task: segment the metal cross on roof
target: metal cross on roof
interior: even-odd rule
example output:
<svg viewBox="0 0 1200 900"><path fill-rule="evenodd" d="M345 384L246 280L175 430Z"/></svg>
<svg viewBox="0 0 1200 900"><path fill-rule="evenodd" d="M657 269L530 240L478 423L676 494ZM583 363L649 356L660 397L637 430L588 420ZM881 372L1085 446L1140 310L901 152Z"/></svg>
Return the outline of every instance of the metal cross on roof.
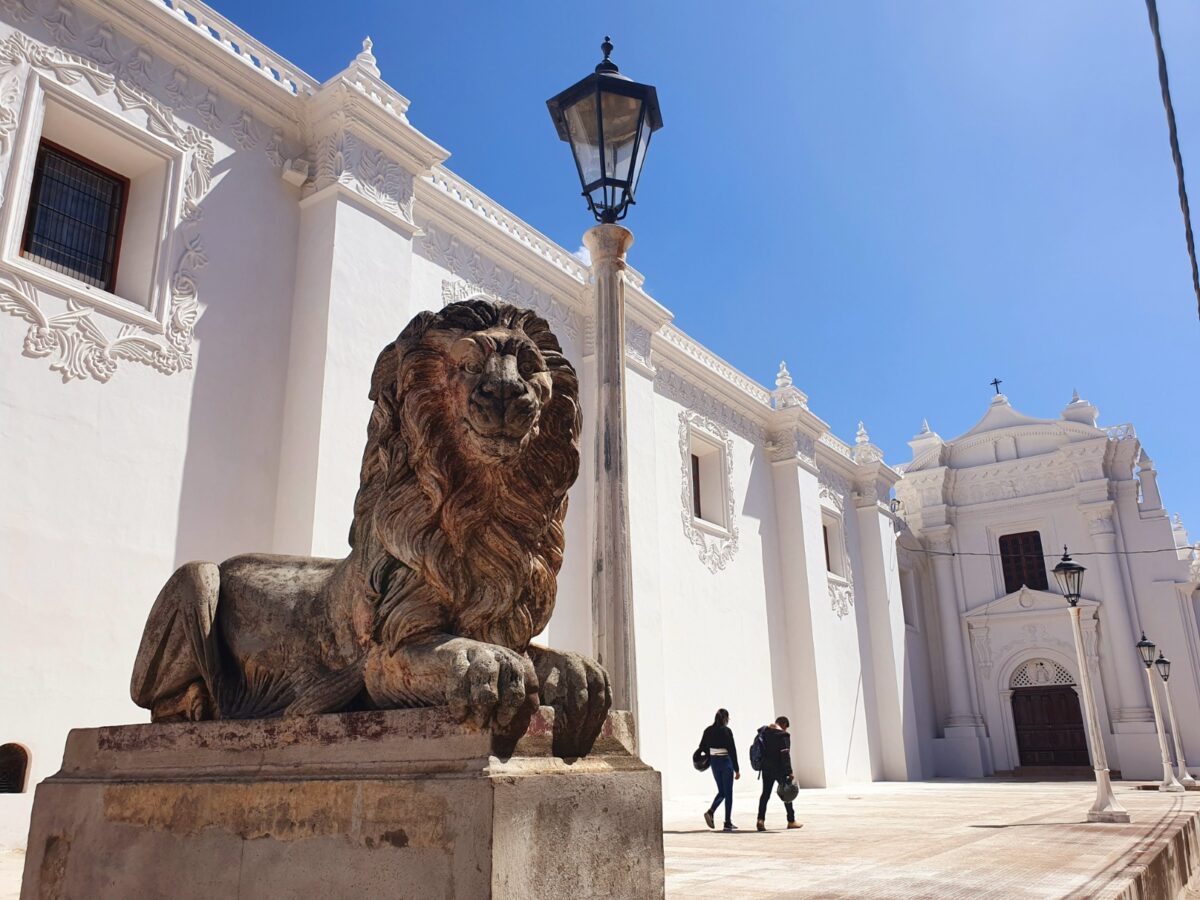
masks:
<svg viewBox="0 0 1200 900"><path fill-rule="evenodd" d="M999 395L1000 393L999 386L1002 382L999 378L994 378L990 383L995 389L996 394Z"/></svg>

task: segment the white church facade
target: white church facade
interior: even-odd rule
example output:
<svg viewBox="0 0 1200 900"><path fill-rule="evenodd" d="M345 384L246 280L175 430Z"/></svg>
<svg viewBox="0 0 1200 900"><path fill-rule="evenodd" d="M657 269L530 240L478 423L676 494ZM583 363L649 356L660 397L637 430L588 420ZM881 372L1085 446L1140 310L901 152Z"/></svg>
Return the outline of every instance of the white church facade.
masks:
<svg viewBox="0 0 1200 900"><path fill-rule="evenodd" d="M128 698L128 678L146 615L161 585L180 563L251 551L343 556L370 407L366 391L377 354L417 312L473 296L493 297L540 311L582 376L584 468L572 493L556 610L543 639L556 647L593 652L589 570L595 356L588 266L452 173L446 150L407 121L408 100L382 81L369 45L341 72L319 83L200 3L171 0L0 0L0 457L7 484L1 510L0 744L28 764L0 783L0 847L23 844L34 784L58 769L67 729L148 720ZM1111 766L1131 778L1160 774L1147 683L1132 644L1144 628L1176 662L1171 684L1187 754L1200 764L1200 564L1162 508L1150 462L1131 428L1098 429L1095 408L1078 400L1054 420L1028 419L997 398L977 427L951 442L923 431L907 466L889 466L862 429L852 445L834 436L783 367L773 389L760 385L687 336L630 271L626 321L635 664L640 751L676 796L710 789L690 766L691 749L718 705L730 708L741 740L780 712L791 716L795 770L804 786L989 774L1022 766L1080 764L1071 721L1048 722L1062 746L1034 746L1021 706L1034 690L1067 702L1078 677L1067 615L1054 581L1031 565L1035 536L1049 567L1063 543L1085 564L1086 639ZM85 229L62 224L56 190L86 195Z"/></svg>

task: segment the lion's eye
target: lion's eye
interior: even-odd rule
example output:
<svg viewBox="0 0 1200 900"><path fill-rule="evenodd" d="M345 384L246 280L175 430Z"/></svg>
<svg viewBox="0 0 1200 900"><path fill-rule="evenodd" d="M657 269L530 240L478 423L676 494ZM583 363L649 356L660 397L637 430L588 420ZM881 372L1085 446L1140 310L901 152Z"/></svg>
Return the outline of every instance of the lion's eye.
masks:
<svg viewBox="0 0 1200 900"><path fill-rule="evenodd" d="M483 367L481 363L476 360L468 360L462 366L463 370L471 374L476 375L483 373Z"/></svg>
<svg viewBox="0 0 1200 900"><path fill-rule="evenodd" d="M519 372L524 377L529 377L539 371L539 368L535 362L531 360L525 360L519 363Z"/></svg>

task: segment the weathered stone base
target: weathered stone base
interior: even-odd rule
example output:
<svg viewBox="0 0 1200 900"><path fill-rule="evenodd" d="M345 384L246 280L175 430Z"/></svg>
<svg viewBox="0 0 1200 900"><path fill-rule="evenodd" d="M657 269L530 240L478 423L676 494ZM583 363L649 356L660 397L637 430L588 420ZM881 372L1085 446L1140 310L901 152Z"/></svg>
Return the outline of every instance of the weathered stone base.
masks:
<svg viewBox="0 0 1200 900"><path fill-rule="evenodd" d="M663 896L662 806L660 776L633 755L629 714L611 713L593 756L568 762L549 755L554 711L543 707L510 758L493 756L491 735L454 722L441 710L366 712L287 719L126 726L72 731L61 770L36 788L21 900L48 898L338 898L650 898Z"/></svg>

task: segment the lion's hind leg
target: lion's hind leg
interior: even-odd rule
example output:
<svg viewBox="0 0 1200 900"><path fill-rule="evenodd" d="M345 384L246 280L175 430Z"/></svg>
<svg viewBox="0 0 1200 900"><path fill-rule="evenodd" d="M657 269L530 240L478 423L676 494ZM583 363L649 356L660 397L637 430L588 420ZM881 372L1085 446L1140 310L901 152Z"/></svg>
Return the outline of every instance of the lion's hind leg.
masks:
<svg viewBox="0 0 1200 900"><path fill-rule="evenodd" d="M191 562L178 569L161 590L149 615L135 662L131 683L131 697L136 704L151 711L153 721L212 719L217 715L216 697L219 657L214 628L219 594L219 568L213 563Z"/></svg>

